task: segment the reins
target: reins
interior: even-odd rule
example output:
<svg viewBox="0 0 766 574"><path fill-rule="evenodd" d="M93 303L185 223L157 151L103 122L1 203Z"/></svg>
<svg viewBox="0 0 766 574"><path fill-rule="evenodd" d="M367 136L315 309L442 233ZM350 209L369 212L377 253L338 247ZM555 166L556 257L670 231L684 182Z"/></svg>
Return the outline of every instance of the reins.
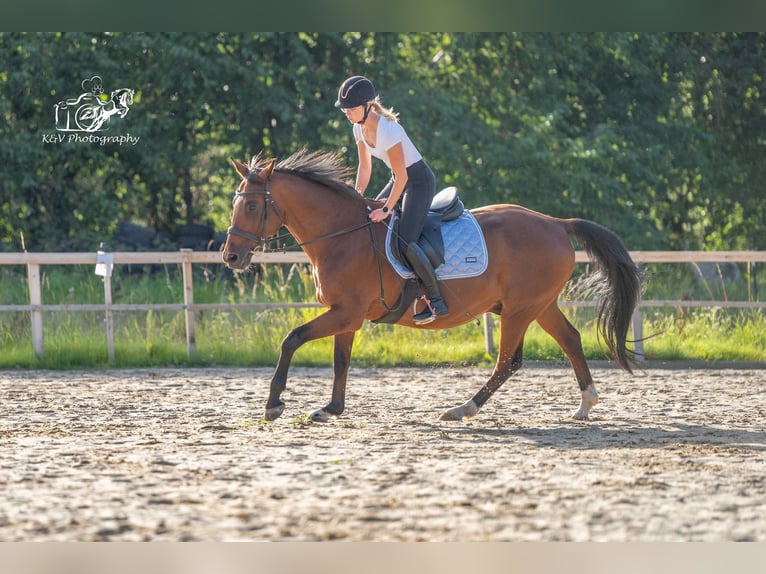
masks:
<svg viewBox="0 0 766 574"><path fill-rule="evenodd" d="M370 226L373 222L370 220L333 232L320 236L311 240L296 244L300 247L324 240L332 238ZM273 240L289 236L289 234L284 234L284 235L276 237Z"/></svg>

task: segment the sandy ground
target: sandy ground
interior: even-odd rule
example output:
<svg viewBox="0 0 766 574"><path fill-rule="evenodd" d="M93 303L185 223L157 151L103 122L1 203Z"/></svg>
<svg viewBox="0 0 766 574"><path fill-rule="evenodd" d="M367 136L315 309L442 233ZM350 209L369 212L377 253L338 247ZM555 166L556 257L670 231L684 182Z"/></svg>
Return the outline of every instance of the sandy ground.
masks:
<svg viewBox="0 0 766 574"><path fill-rule="evenodd" d="M468 400L489 375L488 369L462 368L351 370L346 413L326 425L306 423L307 413L327 403L330 391L330 369L294 369L286 391L286 414L274 423L260 422L271 369L177 369L92 372L0 371L0 541L354 540L361 541L766 541L766 369L648 369L631 377L612 368L593 368L601 400L587 423L568 418L580 402L571 369L555 366L526 366L502 388L474 419L457 423L440 422L441 411Z"/></svg>

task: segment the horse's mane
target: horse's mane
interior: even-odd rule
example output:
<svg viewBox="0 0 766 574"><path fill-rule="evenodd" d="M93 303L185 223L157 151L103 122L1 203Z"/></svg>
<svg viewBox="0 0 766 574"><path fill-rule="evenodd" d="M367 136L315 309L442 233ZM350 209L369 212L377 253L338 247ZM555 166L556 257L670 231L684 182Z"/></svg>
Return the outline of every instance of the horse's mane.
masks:
<svg viewBox="0 0 766 574"><path fill-rule="evenodd" d="M362 199L353 187L344 182L353 175L352 169L345 165L340 157L335 152L309 152L304 147L285 159L280 161L276 166L277 171L296 175L326 186L344 195L357 200ZM249 167L251 171L261 169L265 163L260 153L252 158Z"/></svg>

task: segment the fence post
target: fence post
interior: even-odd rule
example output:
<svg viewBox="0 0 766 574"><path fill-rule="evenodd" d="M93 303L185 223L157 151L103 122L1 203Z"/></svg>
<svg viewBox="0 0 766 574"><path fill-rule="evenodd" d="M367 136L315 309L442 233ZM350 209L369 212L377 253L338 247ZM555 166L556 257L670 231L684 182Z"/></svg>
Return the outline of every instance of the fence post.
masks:
<svg viewBox="0 0 766 574"><path fill-rule="evenodd" d="M32 310L30 313L34 355L38 358L41 358L44 350L43 325L42 310ZM31 263L27 265L29 298L30 305L42 306L40 279L40 265Z"/></svg>
<svg viewBox="0 0 766 574"><path fill-rule="evenodd" d="M182 263L183 284L184 288L185 322L187 346L187 356L190 358L196 354L196 330L194 312L191 306L194 302L193 291L193 283L192 264L189 258L185 256ZM192 249L181 249L180 251L184 253L191 253Z"/></svg>
<svg viewBox="0 0 766 574"><path fill-rule="evenodd" d="M488 356L494 354L495 350L493 335L494 325L494 321L492 313L484 313L484 328L485 348L485 352Z"/></svg>
<svg viewBox="0 0 766 574"><path fill-rule="evenodd" d="M114 330L112 304L111 279L110 275L103 278L104 284L105 314L107 337L108 360L110 364L114 363L115 356L114 345Z"/></svg>
<svg viewBox="0 0 766 574"><path fill-rule="evenodd" d="M645 357L643 341L643 335L642 314L639 307L636 307L632 316L632 326L635 356L637 361L641 362L645 361Z"/></svg>
<svg viewBox="0 0 766 574"><path fill-rule="evenodd" d="M105 317L107 342L108 360L110 364L114 363L115 354L114 349L114 332L112 302L111 279L113 268L114 254L106 252L105 242L101 242L97 254L97 262L95 270L95 274L103 277L104 287Z"/></svg>

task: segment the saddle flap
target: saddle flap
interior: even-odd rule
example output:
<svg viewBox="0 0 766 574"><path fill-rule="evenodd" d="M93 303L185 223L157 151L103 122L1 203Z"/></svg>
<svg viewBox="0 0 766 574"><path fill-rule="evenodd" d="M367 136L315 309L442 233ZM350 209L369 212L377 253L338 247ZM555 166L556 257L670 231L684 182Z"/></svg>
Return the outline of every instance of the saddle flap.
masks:
<svg viewBox="0 0 766 574"><path fill-rule="evenodd" d="M417 242L428 258L435 270L445 262L444 255L444 245L441 227L442 219L440 215L430 211L426 218L422 232Z"/></svg>
<svg viewBox="0 0 766 574"><path fill-rule="evenodd" d="M438 279L452 279L472 277L480 275L485 272L488 264L488 251L482 230L476 218L466 209L461 216L440 226L441 240L444 250L444 264L434 268ZM392 256L392 245L398 242L391 226L388 231L385 246L386 257L397 274L404 279L414 277L414 273L406 266ZM418 245L425 251L423 242L419 241Z"/></svg>
<svg viewBox="0 0 766 574"><path fill-rule="evenodd" d="M441 228L441 216L437 213L429 212L427 216L420 236L417 242L428 258L435 270L444 263L444 245ZM387 249L390 250L390 255L406 268L411 269L410 263L407 260L403 252L404 247L399 240L391 240L390 237L398 238L400 220L397 216L392 219L389 235Z"/></svg>

